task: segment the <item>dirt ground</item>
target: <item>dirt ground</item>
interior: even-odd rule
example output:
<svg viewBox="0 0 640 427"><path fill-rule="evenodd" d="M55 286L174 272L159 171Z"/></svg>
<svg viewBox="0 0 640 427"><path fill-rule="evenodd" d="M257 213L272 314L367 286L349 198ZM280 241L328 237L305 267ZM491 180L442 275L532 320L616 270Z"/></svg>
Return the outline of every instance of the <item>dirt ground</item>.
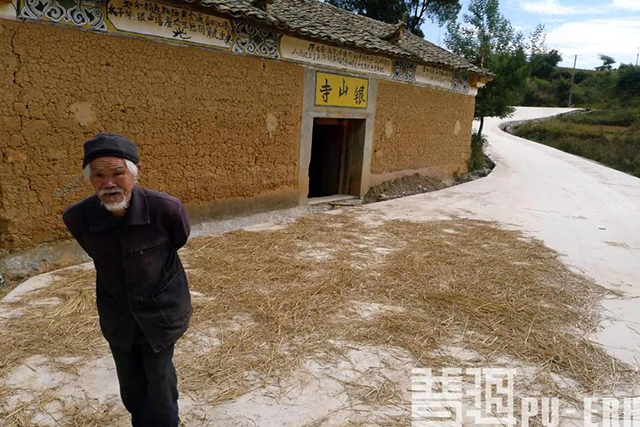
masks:
<svg viewBox="0 0 640 427"><path fill-rule="evenodd" d="M459 176L456 176L454 179L445 181L422 175L417 173L386 182L372 187L367 193L363 199L365 204L394 199L412 195L426 193L439 190L459 184L471 181L489 174L495 165L490 158L485 156L488 167Z"/></svg>
<svg viewBox="0 0 640 427"><path fill-rule="evenodd" d="M195 238L180 253L187 269L195 312L189 331L177 344L175 360L179 375L180 405L184 426L311 426L412 425L413 368L515 368L515 398L549 396L562 397L562 406L580 412L583 395L630 392L638 374L583 337L601 323L598 305L612 293L566 267L555 252L520 232L503 229L493 222L451 218L423 223L378 217L360 207L322 213ZM30 279L0 303L0 425L127 426L127 415L119 401L114 366L98 328L94 297L94 270L89 264ZM531 425L541 425L540 417L532 418Z"/></svg>
<svg viewBox="0 0 640 427"><path fill-rule="evenodd" d="M438 190L454 184L421 175L416 173L412 175L403 177L395 180L385 182L371 188L363 199L364 203L370 203L388 200L396 198Z"/></svg>

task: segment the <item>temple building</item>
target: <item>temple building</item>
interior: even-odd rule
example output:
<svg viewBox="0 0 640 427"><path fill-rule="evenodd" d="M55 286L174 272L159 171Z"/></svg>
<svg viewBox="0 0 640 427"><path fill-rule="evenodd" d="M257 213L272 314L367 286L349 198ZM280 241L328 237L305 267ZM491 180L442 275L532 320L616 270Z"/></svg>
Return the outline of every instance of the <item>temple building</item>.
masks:
<svg viewBox="0 0 640 427"><path fill-rule="evenodd" d="M179 197L185 204L193 221L303 205L316 198L341 194L363 197L373 186L414 173L444 179L467 171L476 90L492 78L490 73L445 50L406 31L405 23L393 25L358 16L316 0L194 0L190 1L106 0L0 0L0 256L69 238L60 216L66 206L93 193L83 180L81 168L82 143L100 131L121 133L139 146L142 167L141 185Z"/></svg>

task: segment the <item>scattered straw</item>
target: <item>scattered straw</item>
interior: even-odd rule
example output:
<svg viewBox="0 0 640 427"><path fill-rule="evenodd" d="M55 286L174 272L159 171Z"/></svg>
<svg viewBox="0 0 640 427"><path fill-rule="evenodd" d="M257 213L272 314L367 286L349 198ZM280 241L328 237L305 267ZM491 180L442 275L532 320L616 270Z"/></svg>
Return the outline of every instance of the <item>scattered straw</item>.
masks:
<svg viewBox="0 0 640 427"><path fill-rule="evenodd" d="M506 231L489 222L456 220L421 223L391 220L373 228L357 220L354 211L344 214L316 214L301 218L284 229L256 232L243 230L192 240L181 256L188 270L195 312L188 333L179 343L176 354L181 392L212 405L231 400L268 384L278 384L311 357L321 361L345 352L344 342L352 345L395 346L410 352L418 366L436 367L456 363L437 352L454 343L478 354L485 364L510 362L538 366L540 370L576 380L582 392L596 392L622 386L632 381L629 367L611 357L584 337L599 325L598 304L607 291L562 265L557 253L515 231ZM28 308L22 316L1 321L0 338L6 351L0 352L0 379L33 355L90 357L109 353L99 333L93 299L94 273L75 270L46 288L35 292L14 306ZM385 381L369 387L344 384L357 392L356 399L369 405L406 404L396 385ZM25 419L34 411L33 403L18 410L0 407L0 418ZM54 296L63 302L53 307L28 305ZM357 315L364 303L389 309L376 309L375 315ZM559 395L542 376L534 380L539 388ZM5 402L12 389L0 388L0 402ZM62 425L75 425L72 415L69 411ZM384 421L390 424L406 421L405 415Z"/></svg>

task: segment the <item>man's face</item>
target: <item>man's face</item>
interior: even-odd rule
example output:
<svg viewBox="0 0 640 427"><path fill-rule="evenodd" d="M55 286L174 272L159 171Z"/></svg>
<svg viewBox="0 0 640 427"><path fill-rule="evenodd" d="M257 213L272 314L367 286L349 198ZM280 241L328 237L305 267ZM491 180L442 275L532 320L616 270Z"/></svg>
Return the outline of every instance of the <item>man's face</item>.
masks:
<svg viewBox="0 0 640 427"><path fill-rule="evenodd" d="M99 157L90 162L90 182L96 193L104 206L110 211L115 214L123 214L131 197L131 193L136 181L133 175L126 166L124 159L115 157Z"/></svg>

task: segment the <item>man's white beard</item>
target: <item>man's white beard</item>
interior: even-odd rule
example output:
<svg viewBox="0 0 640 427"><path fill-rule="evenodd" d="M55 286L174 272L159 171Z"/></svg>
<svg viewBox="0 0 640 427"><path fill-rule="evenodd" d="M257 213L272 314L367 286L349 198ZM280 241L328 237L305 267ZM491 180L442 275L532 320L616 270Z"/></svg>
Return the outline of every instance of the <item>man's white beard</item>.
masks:
<svg viewBox="0 0 640 427"><path fill-rule="evenodd" d="M123 199L121 202L111 203L106 203L101 199L100 201L102 206L104 206L109 212L126 210L128 207L128 201L124 195L124 191L121 187L114 190L101 190L98 195L102 196L105 194L123 194Z"/></svg>

